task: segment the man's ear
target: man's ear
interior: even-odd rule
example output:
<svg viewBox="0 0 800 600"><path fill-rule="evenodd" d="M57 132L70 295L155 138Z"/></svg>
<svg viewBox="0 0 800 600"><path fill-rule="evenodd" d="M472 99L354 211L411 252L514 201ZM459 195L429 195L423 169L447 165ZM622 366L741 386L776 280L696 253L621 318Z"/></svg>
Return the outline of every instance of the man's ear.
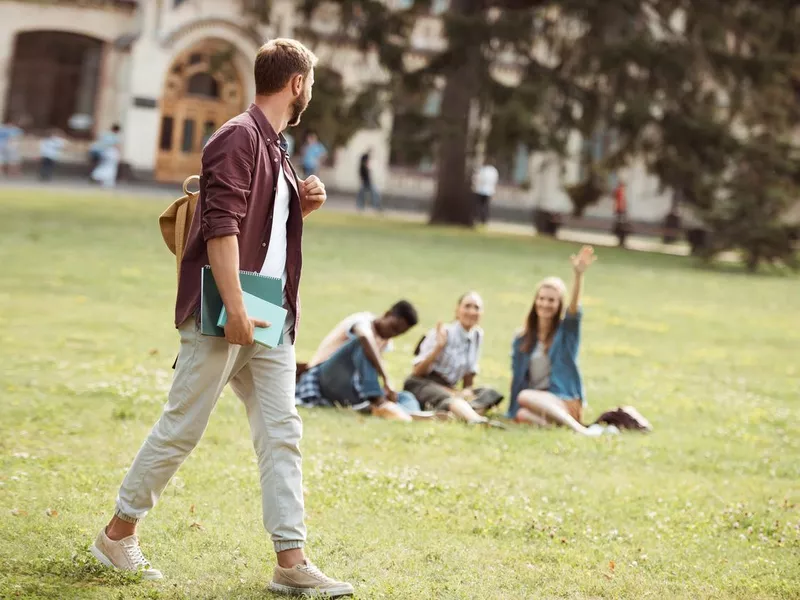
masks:
<svg viewBox="0 0 800 600"><path fill-rule="evenodd" d="M299 96L302 92L305 81L304 76L300 74L296 74L291 81L291 90L294 96Z"/></svg>

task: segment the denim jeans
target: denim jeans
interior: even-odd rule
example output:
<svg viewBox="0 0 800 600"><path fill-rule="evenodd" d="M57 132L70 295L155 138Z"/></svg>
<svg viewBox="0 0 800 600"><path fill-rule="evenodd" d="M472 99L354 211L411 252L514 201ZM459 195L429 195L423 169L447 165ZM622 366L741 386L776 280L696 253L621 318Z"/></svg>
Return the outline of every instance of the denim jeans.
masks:
<svg viewBox="0 0 800 600"><path fill-rule="evenodd" d="M319 383L321 396L340 405L351 406L356 406L370 399L382 397L385 393L379 379L379 374L366 355L359 339L353 337L327 360L320 365ZM408 392L403 391L398 393L398 405L408 412L420 411L420 405L415 396Z"/></svg>
<svg viewBox="0 0 800 600"><path fill-rule="evenodd" d="M381 204L380 195L374 185L370 183L362 183L357 196L357 208L360 210L364 210L366 203L366 194L369 194L372 207L377 210L381 210Z"/></svg>

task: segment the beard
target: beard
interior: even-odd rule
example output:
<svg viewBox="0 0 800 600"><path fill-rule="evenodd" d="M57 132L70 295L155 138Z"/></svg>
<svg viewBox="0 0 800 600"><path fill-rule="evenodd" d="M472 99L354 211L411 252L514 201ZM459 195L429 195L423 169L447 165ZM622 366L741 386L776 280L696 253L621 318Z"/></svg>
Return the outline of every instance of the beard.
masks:
<svg viewBox="0 0 800 600"><path fill-rule="evenodd" d="M308 106L310 99L305 91L292 103L292 115L287 125L293 127L300 124L301 116Z"/></svg>

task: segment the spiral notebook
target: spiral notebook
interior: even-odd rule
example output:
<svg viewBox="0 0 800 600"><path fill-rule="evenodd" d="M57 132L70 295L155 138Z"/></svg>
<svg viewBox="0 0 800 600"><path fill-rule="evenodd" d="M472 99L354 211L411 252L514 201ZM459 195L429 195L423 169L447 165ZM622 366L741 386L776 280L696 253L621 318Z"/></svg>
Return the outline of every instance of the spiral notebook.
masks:
<svg viewBox="0 0 800 600"><path fill-rule="evenodd" d="M202 268L201 285L201 334L210 336L224 337L224 330L218 323L224 306L212 273L211 267L207 265ZM243 291L282 309L282 283L281 279L263 275L254 272L240 271L240 280ZM283 322L272 324L280 328L281 334L278 344L282 343Z"/></svg>
<svg viewBox="0 0 800 600"><path fill-rule="evenodd" d="M287 314L287 310L270 302L264 300L247 292L243 292L243 300L249 317L263 320L271 324L267 328L254 327L254 342L269 348L274 348L280 344L284 325ZM223 327L227 322L227 313L224 306L217 322L218 326Z"/></svg>

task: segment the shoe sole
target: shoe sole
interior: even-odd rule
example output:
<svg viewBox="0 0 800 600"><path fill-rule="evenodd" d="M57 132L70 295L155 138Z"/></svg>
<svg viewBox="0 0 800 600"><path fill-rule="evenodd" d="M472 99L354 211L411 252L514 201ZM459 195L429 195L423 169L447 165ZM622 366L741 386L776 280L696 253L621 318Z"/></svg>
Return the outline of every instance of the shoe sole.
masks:
<svg viewBox="0 0 800 600"><path fill-rule="evenodd" d="M321 590L313 588L298 588L271 582L269 586L269 590L281 594L299 597L330 598L334 598L354 595L354 588L349 584L343 584L339 587L325 590Z"/></svg>
<svg viewBox="0 0 800 600"><path fill-rule="evenodd" d="M117 568L107 557L102 551L93 544L90 549L91 554L103 565L110 568L117 569ZM142 578L149 581L162 579L163 576L160 572L156 575L142 573Z"/></svg>

